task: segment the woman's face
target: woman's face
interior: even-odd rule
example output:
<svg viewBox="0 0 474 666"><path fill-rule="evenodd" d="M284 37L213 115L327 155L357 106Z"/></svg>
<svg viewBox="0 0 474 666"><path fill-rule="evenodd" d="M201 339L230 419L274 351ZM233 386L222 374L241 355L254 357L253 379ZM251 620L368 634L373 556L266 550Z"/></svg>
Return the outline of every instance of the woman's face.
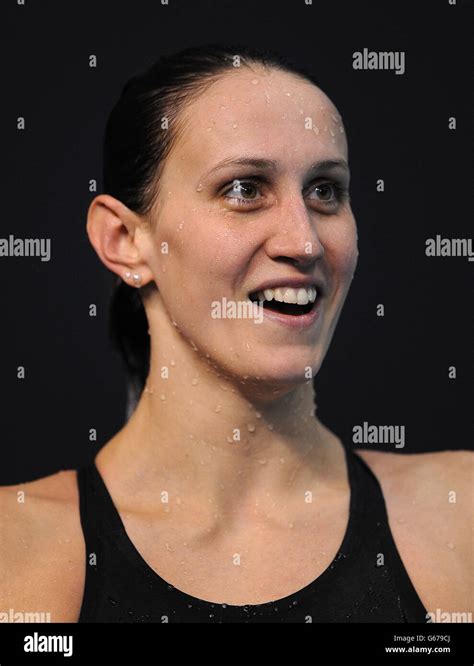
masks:
<svg viewBox="0 0 474 666"><path fill-rule="evenodd" d="M320 89L286 72L242 68L223 75L184 111L185 125L165 163L160 183L160 195L154 214L152 250L147 258L159 291L159 305L181 333L185 341L225 373L250 384L268 383L281 389L305 382L317 373L329 345L355 269L358 251L355 221L346 194L349 182L346 136L336 108ZM248 304L266 289L264 307ZM299 300L300 304L285 304L280 301Z"/></svg>

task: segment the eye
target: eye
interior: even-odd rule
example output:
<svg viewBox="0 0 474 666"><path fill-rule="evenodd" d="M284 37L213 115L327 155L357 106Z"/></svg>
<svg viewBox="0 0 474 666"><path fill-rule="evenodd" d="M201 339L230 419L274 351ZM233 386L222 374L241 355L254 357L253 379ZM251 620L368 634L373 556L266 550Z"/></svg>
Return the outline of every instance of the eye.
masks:
<svg viewBox="0 0 474 666"><path fill-rule="evenodd" d="M225 198L229 200L229 201L238 205L247 205L252 204L260 198L256 196L259 192L259 188L257 183L251 180L244 180L234 179L231 187L224 191Z"/></svg>
<svg viewBox="0 0 474 666"><path fill-rule="evenodd" d="M327 203L332 204L336 203L341 200L342 196L342 188L335 183L331 182L323 182L325 183L320 183L313 187L314 188L310 191L317 194L317 199L323 203Z"/></svg>

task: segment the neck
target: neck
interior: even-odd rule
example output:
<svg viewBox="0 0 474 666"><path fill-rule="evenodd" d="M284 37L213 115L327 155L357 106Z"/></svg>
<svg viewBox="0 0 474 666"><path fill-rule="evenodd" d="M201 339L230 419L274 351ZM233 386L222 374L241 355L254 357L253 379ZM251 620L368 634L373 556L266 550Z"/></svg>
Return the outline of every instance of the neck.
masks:
<svg viewBox="0 0 474 666"><path fill-rule="evenodd" d="M272 504L272 498L278 497L288 501L309 489L318 491L340 481L342 452L337 439L315 416L314 390L311 382L300 385L273 399L264 401L251 398L242 382L226 378L195 352L180 354L175 346L175 356L152 349L150 371L145 389L131 418L100 455L118 478L123 478L124 485L142 495L144 504L154 502L163 488L169 493L207 502L222 515L236 507L255 506L256 501Z"/></svg>

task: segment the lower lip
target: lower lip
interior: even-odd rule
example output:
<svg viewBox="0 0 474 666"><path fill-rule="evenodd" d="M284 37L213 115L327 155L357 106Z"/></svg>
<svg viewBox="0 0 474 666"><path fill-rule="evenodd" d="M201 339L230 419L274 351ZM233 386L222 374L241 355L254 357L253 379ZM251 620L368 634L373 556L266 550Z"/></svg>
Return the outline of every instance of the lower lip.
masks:
<svg viewBox="0 0 474 666"><path fill-rule="evenodd" d="M289 315L276 312L265 308L263 309L264 317L282 325L290 329L297 330L305 330L311 327L320 317L321 305L321 298L317 298L314 306L310 312L300 315Z"/></svg>

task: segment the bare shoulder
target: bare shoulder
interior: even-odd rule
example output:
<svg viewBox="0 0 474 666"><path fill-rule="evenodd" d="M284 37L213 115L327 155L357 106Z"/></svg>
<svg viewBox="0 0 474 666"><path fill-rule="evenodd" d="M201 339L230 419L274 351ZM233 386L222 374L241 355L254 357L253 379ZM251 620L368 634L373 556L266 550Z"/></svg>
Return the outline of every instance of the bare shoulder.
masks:
<svg viewBox="0 0 474 666"><path fill-rule="evenodd" d="M460 509L459 513L472 511L472 485L474 466L474 453L468 450L446 451L415 454L403 454L361 450L357 450L358 454L367 464L383 486L384 494L388 500L396 498L398 502L428 499L441 510L455 505Z"/></svg>
<svg viewBox="0 0 474 666"><path fill-rule="evenodd" d="M417 506L428 509L431 514L437 513L439 519L444 515L460 526L466 527L465 521L469 519L472 513L474 457L474 453L466 450L411 454L388 453L375 451L357 450L358 455L364 460L378 479L383 489L386 502L390 504L397 517L403 519L402 514Z"/></svg>
<svg viewBox="0 0 474 666"><path fill-rule="evenodd" d="M472 547L473 513L473 489L474 453L466 450L433 452L417 454L404 454L357 450L357 454L363 459L378 479L383 491L391 528L398 548L413 583L428 610L439 608L448 611L472 611L473 552Z"/></svg>
<svg viewBox="0 0 474 666"><path fill-rule="evenodd" d="M0 612L7 612L11 609L16 612L33 613L50 613L51 621L76 621L74 615L77 610L76 599L80 589L82 599L83 573L85 555L79 511L79 498L75 470L65 470L34 481L0 487Z"/></svg>
<svg viewBox="0 0 474 666"><path fill-rule="evenodd" d="M27 531L40 531L58 516L58 511L62 513L69 507L78 505L78 494L76 478L76 472L72 470L65 470L36 480L7 486L0 486L0 527L3 531L3 535L7 536L17 529L23 534ZM36 520L41 517L41 521Z"/></svg>
<svg viewBox="0 0 474 666"><path fill-rule="evenodd" d="M357 454L364 459L371 468L385 475L407 473L414 475L430 472L437 470L453 478L459 477L460 481L468 481L473 472L474 452L467 450L447 450L436 452L409 454L404 454L380 451L374 451L363 449L356 449Z"/></svg>

